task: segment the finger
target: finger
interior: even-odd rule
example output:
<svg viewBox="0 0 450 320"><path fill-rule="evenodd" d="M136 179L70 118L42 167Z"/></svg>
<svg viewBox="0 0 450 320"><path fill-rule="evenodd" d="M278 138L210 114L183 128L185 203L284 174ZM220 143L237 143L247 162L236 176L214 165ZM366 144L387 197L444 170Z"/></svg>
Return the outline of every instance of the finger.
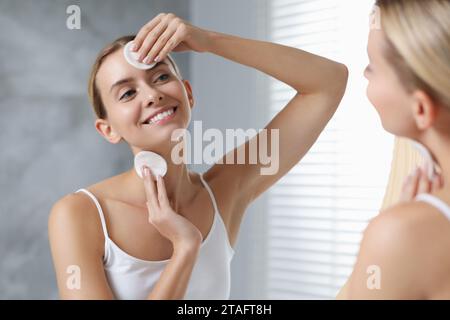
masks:
<svg viewBox="0 0 450 320"><path fill-rule="evenodd" d="M158 176L157 179L158 197L160 205L165 207L170 206L165 186L164 179L160 176Z"/></svg>
<svg viewBox="0 0 450 320"><path fill-rule="evenodd" d="M167 42L162 50L161 50L157 56L158 60L159 61L163 61L166 57L174 48L178 46L178 45L181 41L183 32L181 28L177 28L177 30Z"/></svg>
<svg viewBox="0 0 450 320"><path fill-rule="evenodd" d="M153 28L146 36L138 52L138 60L142 62L145 57L146 57L153 46L158 39L161 35L166 29L168 25L168 23L166 19L164 19L160 21L158 25Z"/></svg>
<svg viewBox="0 0 450 320"><path fill-rule="evenodd" d="M161 35L152 47L146 58L142 62L147 63L162 61L161 57L160 52L172 38L176 31L176 28L172 27L169 26ZM154 59L157 58L158 56L158 59Z"/></svg>
<svg viewBox="0 0 450 320"><path fill-rule="evenodd" d="M420 175L418 189L417 193L419 194L422 193L429 193L430 191L431 186L431 182L428 178L428 175L425 169L421 167L420 171Z"/></svg>
<svg viewBox="0 0 450 320"><path fill-rule="evenodd" d="M155 179L157 180L158 190L158 197L160 205L166 207L170 207L170 202L168 197L167 196L166 185L164 182L164 181L163 177L159 176Z"/></svg>
<svg viewBox="0 0 450 320"><path fill-rule="evenodd" d="M155 183L152 178L152 175L150 169L146 167L144 167L144 176L143 174L144 180L144 184L147 202L147 204L151 206L154 210L155 209L159 207L159 203L157 197L157 192L156 188Z"/></svg>
<svg viewBox="0 0 450 320"><path fill-rule="evenodd" d="M145 39L149 32L151 32L161 21L164 17L166 13L160 13L154 18L142 27L138 32L133 41L134 45L133 51L138 51L140 48Z"/></svg>
<svg viewBox="0 0 450 320"><path fill-rule="evenodd" d="M439 175L435 175L432 180L431 190L434 192L435 191L439 190L441 187L441 179Z"/></svg>
<svg viewBox="0 0 450 320"><path fill-rule="evenodd" d="M402 193L401 200L405 202L411 201L415 196L416 195L419 181L419 171L417 168L412 174L408 176L404 183Z"/></svg>

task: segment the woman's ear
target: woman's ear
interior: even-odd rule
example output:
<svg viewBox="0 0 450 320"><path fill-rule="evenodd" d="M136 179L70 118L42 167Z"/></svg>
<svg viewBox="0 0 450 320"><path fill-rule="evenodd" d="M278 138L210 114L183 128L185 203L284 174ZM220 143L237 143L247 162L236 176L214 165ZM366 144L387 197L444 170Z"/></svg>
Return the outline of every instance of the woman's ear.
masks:
<svg viewBox="0 0 450 320"><path fill-rule="evenodd" d="M183 83L186 89L187 94L191 109L193 108L195 102L194 99L193 95L192 88L189 81L187 80L183 80Z"/></svg>
<svg viewBox="0 0 450 320"><path fill-rule="evenodd" d="M98 132L102 136L108 141L111 143L115 144L119 143L122 139L122 138L111 126L107 120L101 119L96 119L95 123L95 127Z"/></svg>
<svg viewBox="0 0 450 320"><path fill-rule="evenodd" d="M438 106L428 94L421 90L416 90L413 94L413 116L416 122L417 127L421 130L425 130L429 128L434 124L436 119L437 111Z"/></svg>

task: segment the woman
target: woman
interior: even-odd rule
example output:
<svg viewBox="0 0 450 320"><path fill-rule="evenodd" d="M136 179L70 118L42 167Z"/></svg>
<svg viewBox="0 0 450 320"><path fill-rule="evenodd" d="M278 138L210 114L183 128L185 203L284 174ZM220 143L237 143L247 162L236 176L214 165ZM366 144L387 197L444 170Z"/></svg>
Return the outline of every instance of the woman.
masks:
<svg viewBox="0 0 450 320"><path fill-rule="evenodd" d="M138 70L127 64L122 53L123 47L132 37L118 39L101 52L92 70L89 93L97 116L95 128L108 142L116 144L123 140L128 143L134 155L143 150L150 150L163 156L168 163L168 171L165 177L153 177L146 169L144 183L133 169L66 196L53 205L49 220L49 237L61 297L80 299L225 299L229 297L230 262L241 221L247 206L291 169L308 151L334 113L344 93L348 76L346 66L297 49L270 43L245 39L196 28L171 14L160 14L142 27L134 40L135 50L143 63L158 62L157 66L148 71ZM298 93L266 127L267 131L279 129L279 170L271 175L260 175L261 163L250 164L248 157L252 140L244 144L246 159L245 164L223 164L219 161L202 176L187 170L186 164L176 164L171 158L171 152L176 143L170 137L175 130L187 128L195 101L189 81L182 79L172 59L168 55L170 51L188 51L211 53L261 71L293 87ZM73 285L74 275L79 275L80 285ZM68 269L79 270L78 274L67 274ZM162 116L154 118L160 112L167 112Z"/></svg>
<svg viewBox="0 0 450 320"><path fill-rule="evenodd" d="M441 175L429 180L424 169L418 170L406 180L401 203L383 212L371 221L365 232L354 269L347 283L341 291L337 298L364 299L450 299L450 147L450 0L377 0L375 24L381 26L370 31L368 43L368 51L370 63L365 72L365 76L369 80L367 95L378 112L385 129L398 136L406 137L419 142L428 148L441 169Z"/></svg>

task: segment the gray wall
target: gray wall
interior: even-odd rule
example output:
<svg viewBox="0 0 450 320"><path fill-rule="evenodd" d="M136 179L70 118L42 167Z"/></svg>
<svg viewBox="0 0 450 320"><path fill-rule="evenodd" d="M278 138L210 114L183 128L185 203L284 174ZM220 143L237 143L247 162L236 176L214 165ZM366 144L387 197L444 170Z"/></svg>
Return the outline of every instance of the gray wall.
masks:
<svg viewBox="0 0 450 320"><path fill-rule="evenodd" d="M122 35L135 33L142 24L160 12L173 12L183 18L189 19L189 2L182 0L135 0L131 1L111 0L79 1L25 0L1 0L0 5L0 145L1 149L0 158L0 299L40 299L57 298L57 292L47 235L47 219L52 203L65 194L128 169L132 162L131 153L125 145L113 146L104 141L95 131L93 124L94 119L87 98L86 92L88 72L97 53L107 43ZM66 7L77 3L81 8L81 30L67 30L66 25ZM184 54L176 57L184 75L189 73L189 54Z"/></svg>
<svg viewBox="0 0 450 320"><path fill-rule="evenodd" d="M196 103L193 114L193 120L202 120L203 130L210 128L218 128L222 130L240 128L244 129L253 128L258 129L263 128L267 121L265 89L268 77L252 69L210 54L195 54L191 55L191 80ZM247 211L242 224L239 235L232 266L231 299L265 299L265 281L266 223L264 207L266 199L262 195ZM265 11L267 0L192 0L191 19L193 24L203 28L244 37L265 40L267 36L265 28Z"/></svg>

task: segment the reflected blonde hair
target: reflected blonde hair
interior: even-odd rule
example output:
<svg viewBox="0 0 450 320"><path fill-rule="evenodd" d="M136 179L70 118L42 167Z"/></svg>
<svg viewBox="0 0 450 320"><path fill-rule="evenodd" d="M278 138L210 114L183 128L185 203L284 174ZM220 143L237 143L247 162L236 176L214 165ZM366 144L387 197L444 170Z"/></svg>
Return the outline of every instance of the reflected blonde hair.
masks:
<svg viewBox="0 0 450 320"><path fill-rule="evenodd" d="M409 92L419 89L424 91L436 102L450 110L450 0L376 0L378 18L386 40L384 54L390 64L394 69L402 84ZM397 137L395 141L394 154L390 176L383 204L383 210L398 202L404 180L409 173L423 161L421 155L414 149L409 140Z"/></svg>
<svg viewBox="0 0 450 320"><path fill-rule="evenodd" d="M409 92L418 89L424 90L436 102L450 109L450 0L377 0L376 4L380 13L381 24L386 40L385 56L394 68L403 85Z"/></svg>
<svg viewBox="0 0 450 320"><path fill-rule="evenodd" d="M121 37L115 40L103 48L98 55L91 69L88 85L88 91L89 99L94 111L95 115L100 119L107 119L107 114L106 109L101 98L99 90L96 84L96 77L99 69L103 63L106 58L111 54L124 47L127 43L135 38L135 35L130 35ZM167 55L167 59L170 63L178 77L182 78L181 73L176 63L170 55Z"/></svg>

